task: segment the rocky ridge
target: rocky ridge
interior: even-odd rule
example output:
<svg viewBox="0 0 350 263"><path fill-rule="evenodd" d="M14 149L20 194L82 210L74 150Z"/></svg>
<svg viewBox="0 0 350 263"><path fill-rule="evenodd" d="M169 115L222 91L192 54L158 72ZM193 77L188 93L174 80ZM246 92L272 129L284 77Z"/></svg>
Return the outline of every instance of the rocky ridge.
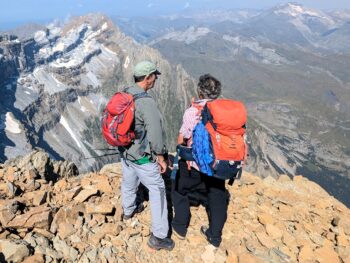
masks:
<svg viewBox="0 0 350 263"><path fill-rule="evenodd" d="M245 262L350 262L350 210L316 184L301 176L289 177L283 174L277 181L268 175L265 180L245 172L240 181L236 181L233 187L229 187L230 197L228 212L228 219L223 232L223 243L219 249L215 249L200 236L199 228L207 219L204 207L192 207L192 220L186 240L182 241L174 237L176 245L172 252L161 251L155 252L147 248L146 243L149 237L150 213L147 201L145 211L126 222L121 221L122 215L120 193L121 169L120 164L105 165L99 172L77 175L73 163L51 161L45 152L36 151L28 155L0 165L0 260L11 262Z"/></svg>

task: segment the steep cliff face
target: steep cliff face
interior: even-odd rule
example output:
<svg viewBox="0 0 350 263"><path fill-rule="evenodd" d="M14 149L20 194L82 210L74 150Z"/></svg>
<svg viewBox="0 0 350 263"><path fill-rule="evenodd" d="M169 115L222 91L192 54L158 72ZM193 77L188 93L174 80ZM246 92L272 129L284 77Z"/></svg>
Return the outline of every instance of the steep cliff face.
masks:
<svg viewBox="0 0 350 263"><path fill-rule="evenodd" d="M248 159L247 170L261 177L268 175L277 177L281 174L296 175L302 174L309 179L319 184L331 194L349 206L350 200L348 193L348 189L350 184L349 173L350 162L348 158L344 157L344 148L336 141L334 137L330 137L326 140L322 139L319 128L317 126L310 129L311 125L316 120L311 116L305 116L286 103L264 103L248 104L248 109L250 118L248 122L248 131L250 158ZM322 122L320 116L318 123L324 130L333 129L332 124L326 121ZM338 131L334 129L334 134Z"/></svg>
<svg viewBox="0 0 350 263"><path fill-rule="evenodd" d="M212 247L200 234L200 226L208 224L205 208L201 206L191 208L192 217L185 240L179 240L174 234L175 247L173 251L150 251L146 244L150 235L151 215L148 201L143 201L146 209L126 222L122 222L122 212L120 191L121 175L121 164L115 163L105 166L97 173L82 174L77 178L73 163L51 161L46 153L35 151L29 155L0 165L0 258L9 262L47 262L56 261L89 262L107 261L112 262L204 262L208 263L229 262L314 262L335 263L350 262L350 210L334 198L318 185L301 176L296 176L292 179L286 175L281 175L277 181L266 173L264 180L245 171L241 179L228 188L230 194L227 221L223 230L223 240L219 250ZM172 219L171 199L169 174L165 174L169 216ZM56 175L55 180L47 178L48 173Z"/></svg>
<svg viewBox="0 0 350 263"><path fill-rule="evenodd" d="M0 132L1 139L0 156L2 160L30 151L34 147L42 147L57 159L68 158L78 163L83 170L95 168L106 160L90 158L105 153L95 149L106 148L100 135L99 122L100 114L110 95L114 94L117 90L129 85L133 85L132 72L133 65L145 58L156 63L162 73L152 93L164 116L164 122L167 133L167 143L169 148L173 147L181 116L172 117L172 112L182 112L189 103L189 99L194 89L193 79L179 66L172 66L155 50L137 43L123 34L104 16L95 14L76 18L62 26L51 24L44 30L37 31L32 39L20 41L14 37L6 36L1 38L0 53L0 68L5 73L1 75L0 84L1 90L5 96L1 96L0 111L1 115Z"/></svg>
<svg viewBox="0 0 350 263"><path fill-rule="evenodd" d="M25 55L21 51L21 44L15 36L5 35L0 37L0 68L1 72L0 79L0 83L5 83L11 78L15 78L19 75L19 71L23 70L23 67L20 63L20 57L22 57ZM10 86L1 85L0 87L2 92L6 89L10 89Z"/></svg>

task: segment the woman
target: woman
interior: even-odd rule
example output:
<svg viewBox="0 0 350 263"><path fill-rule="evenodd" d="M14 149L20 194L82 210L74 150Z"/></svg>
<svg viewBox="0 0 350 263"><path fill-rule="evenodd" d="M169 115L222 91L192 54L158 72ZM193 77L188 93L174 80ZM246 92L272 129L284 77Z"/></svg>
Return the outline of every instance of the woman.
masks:
<svg viewBox="0 0 350 263"><path fill-rule="evenodd" d="M191 195L202 196L201 193L204 187L205 200L201 203L205 205L208 214L209 226L202 226L200 230L202 235L206 238L208 242L218 248L222 239L222 230L227 218L228 193L225 187L225 181L211 176L208 176L200 172L197 165L194 161L187 161L181 160L179 163L179 173L174 184L172 194L172 198L175 214L172 222L173 232L179 239L184 239L187 233L187 229L190 221L190 207ZM199 100L192 102L192 106L185 111L183 118L183 122L179 132L178 140L178 144L182 144L190 147L192 143L192 133L194 128L200 119L202 109L208 101L213 100L219 97L221 93L221 82L209 74L200 76L197 91Z"/></svg>

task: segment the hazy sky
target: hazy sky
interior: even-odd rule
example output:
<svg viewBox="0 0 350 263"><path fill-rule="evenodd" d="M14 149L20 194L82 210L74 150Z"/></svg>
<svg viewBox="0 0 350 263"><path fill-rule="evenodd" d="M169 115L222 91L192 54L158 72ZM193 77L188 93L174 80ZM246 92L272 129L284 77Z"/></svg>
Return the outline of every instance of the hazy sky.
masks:
<svg viewBox="0 0 350 263"><path fill-rule="evenodd" d="M178 13L184 10L203 8L211 8L215 9L222 8L228 9L241 8L254 8L258 9L271 7L280 3L286 3L291 1L273 0L247 0L243 1L233 0L151 0L147 1L135 0L0 0L0 28L6 27L6 25L15 22L31 22L39 21L43 22L57 18L64 18L70 15L78 15L85 14L89 12L101 12L110 15L127 16L154 15L158 15L174 13ZM299 0L297 2L307 7L326 9L350 9L350 0Z"/></svg>

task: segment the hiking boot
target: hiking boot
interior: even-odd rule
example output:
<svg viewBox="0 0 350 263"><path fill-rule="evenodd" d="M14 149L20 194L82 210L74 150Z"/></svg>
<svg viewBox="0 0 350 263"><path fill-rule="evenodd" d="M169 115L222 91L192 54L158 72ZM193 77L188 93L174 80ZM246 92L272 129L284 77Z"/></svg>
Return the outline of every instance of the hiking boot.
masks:
<svg viewBox="0 0 350 263"><path fill-rule="evenodd" d="M201 235L207 240L207 242L214 246L216 248L218 248L220 246L220 242L213 242L209 236L208 238L207 232L209 228L206 226L201 226L200 231Z"/></svg>
<svg viewBox="0 0 350 263"><path fill-rule="evenodd" d="M157 238L157 237L152 234L154 233L152 233L147 243L150 248L157 250L164 249L170 251L174 248L175 244L173 240L169 238L165 238L161 239L162 238Z"/></svg>
<svg viewBox="0 0 350 263"><path fill-rule="evenodd" d="M140 213L144 210L145 207L144 207L143 203L139 203L141 204L138 204L134 211L129 215L124 214L123 217L123 221L125 221L131 219L135 214Z"/></svg>
<svg viewBox="0 0 350 263"><path fill-rule="evenodd" d="M177 238L181 240L185 240L186 236L181 234L176 231L174 227L172 227L172 232Z"/></svg>

